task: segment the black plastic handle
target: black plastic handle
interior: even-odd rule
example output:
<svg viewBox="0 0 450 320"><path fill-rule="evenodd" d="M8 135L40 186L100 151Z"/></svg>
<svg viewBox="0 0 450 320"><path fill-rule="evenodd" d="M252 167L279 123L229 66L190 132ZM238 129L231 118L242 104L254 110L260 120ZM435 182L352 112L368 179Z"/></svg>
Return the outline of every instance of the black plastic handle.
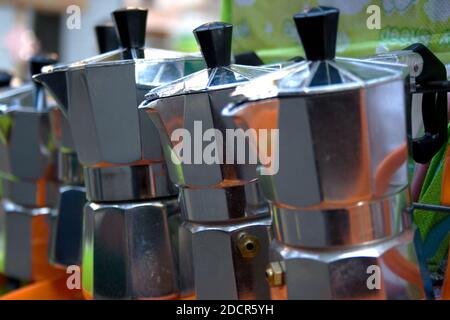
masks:
<svg viewBox="0 0 450 320"><path fill-rule="evenodd" d="M326 60L331 60L335 58L336 48L337 31L338 27L339 11L337 8L321 6L310 9L306 11L295 14L293 18L304 49L307 60L313 61Z"/></svg>
<svg viewBox="0 0 450 320"><path fill-rule="evenodd" d="M123 9L120 9L112 12L112 18L115 24L116 28L117 35L120 43L123 48L130 49L134 49L143 48L145 44L146 29L146 25L148 10L144 9L136 8L127 8Z"/></svg>
<svg viewBox="0 0 450 320"><path fill-rule="evenodd" d="M447 141L447 122L448 124L447 115L447 92L443 91L437 91L430 90L422 95L422 115L425 133L422 137L416 138L412 140L412 155L414 160L419 163L428 163ZM416 43L404 49L405 50L412 51L420 55L423 61L423 67L422 71L416 78L416 83L421 89L426 91L429 83L444 82L447 80L445 65L424 45L420 43Z"/></svg>
<svg viewBox="0 0 450 320"><path fill-rule="evenodd" d="M103 53L114 50L119 48L119 42L115 28L112 24L104 24L95 26L95 30L97 41L99 52Z"/></svg>
<svg viewBox="0 0 450 320"><path fill-rule="evenodd" d="M233 28L232 24L221 22L210 22L202 25L193 30L195 36L208 68L213 68L221 66L226 66L230 65L231 61L232 34Z"/></svg>
<svg viewBox="0 0 450 320"><path fill-rule="evenodd" d="M6 71L0 70L0 88L9 87L12 79L12 75Z"/></svg>

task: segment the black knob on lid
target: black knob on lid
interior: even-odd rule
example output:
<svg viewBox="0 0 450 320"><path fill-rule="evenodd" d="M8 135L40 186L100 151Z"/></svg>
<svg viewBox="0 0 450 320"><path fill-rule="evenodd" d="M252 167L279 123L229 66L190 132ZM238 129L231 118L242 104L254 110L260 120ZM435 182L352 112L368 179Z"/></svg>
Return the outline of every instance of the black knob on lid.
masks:
<svg viewBox="0 0 450 320"><path fill-rule="evenodd" d="M211 23L207 23L200 26L193 30L193 32L199 45L208 68L212 68L220 66L228 66L231 62L232 32L232 25L227 23L219 22L213 22Z"/></svg>
<svg viewBox="0 0 450 320"><path fill-rule="evenodd" d="M0 88L6 87L10 86L10 83L12 78L11 74L5 71L1 70L0 71Z"/></svg>
<svg viewBox="0 0 450 320"><path fill-rule="evenodd" d="M297 13L293 18L295 22L307 59L312 61L323 60L331 60L335 58L336 48L337 29L338 25L339 12L338 8L320 6L318 7L312 8L307 11Z"/></svg>
<svg viewBox="0 0 450 320"><path fill-rule="evenodd" d="M114 50L118 48L119 48L119 42L115 28L112 24L102 24L104 25L99 25L95 26L95 30L99 52L103 53Z"/></svg>
<svg viewBox="0 0 450 320"><path fill-rule="evenodd" d="M30 60L30 72L32 76L41 73L41 69L46 66L55 64L58 62L56 54L40 54L38 55L34 55Z"/></svg>
<svg viewBox="0 0 450 320"><path fill-rule="evenodd" d="M146 9L130 8L123 9L117 10L112 13L112 17L115 24L117 33L120 43L123 48L130 49L141 48L145 46L146 25L147 15L148 11Z"/></svg>

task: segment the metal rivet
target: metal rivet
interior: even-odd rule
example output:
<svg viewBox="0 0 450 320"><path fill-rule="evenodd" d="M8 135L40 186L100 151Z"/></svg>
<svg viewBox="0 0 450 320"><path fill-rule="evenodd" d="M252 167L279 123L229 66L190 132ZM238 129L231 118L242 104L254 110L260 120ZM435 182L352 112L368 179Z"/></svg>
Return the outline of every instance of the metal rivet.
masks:
<svg viewBox="0 0 450 320"><path fill-rule="evenodd" d="M284 285L284 271L282 266L280 262L271 262L266 269L266 278L270 286L275 287Z"/></svg>
<svg viewBox="0 0 450 320"><path fill-rule="evenodd" d="M237 245L242 257L247 258L253 258L257 256L259 252L260 246L258 238L247 233L243 233L239 236Z"/></svg>

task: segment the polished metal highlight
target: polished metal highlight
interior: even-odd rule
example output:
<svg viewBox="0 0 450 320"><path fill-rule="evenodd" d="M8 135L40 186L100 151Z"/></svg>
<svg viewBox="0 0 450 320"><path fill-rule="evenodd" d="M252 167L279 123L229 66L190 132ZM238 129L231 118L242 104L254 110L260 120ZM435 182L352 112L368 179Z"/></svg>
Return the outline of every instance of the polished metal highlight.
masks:
<svg viewBox="0 0 450 320"><path fill-rule="evenodd" d="M264 199L259 182L256 180L249 183L226 187L206 188L180 188L180 204L182 208L183 217L188 221L194 221L198 223L205 222L221 222L255 218L268 213L267 203Z"/></svg>
<svg viewBox="0 0 450 320"><path fill-rule="evenodd" d="M418 267L418 263L414 245L414 230L408 229L397 236L355 247L330 247L325 250L317 250L307 247L293 247L274 241L272 245L271 261L281 261L285 286L272 286L272 299L327 299L365 299L412 300L424 298L422 279Z"/></svg>
<svg viewBox="0 0 450 320"><path fill-rule="evenodd" d="M21 281L28 281L39 280L54 273L54 269L49 265L47 249L50 231L49 216L56 206L59 183L57 179L56 168L56 152L53 133L51 129L53 107L41 101L40 108L33 104L34 91L41 91L39 96L41 100L46 100L42 88L26 85L16 89L2 93L0 119L2 126L0 130L0 169L3 194L0 210L0 236L1 272L8 277Z"/></svg>
<svg viewBox="0 0 450 320"><path fill-rule="evenodd" d="M240 221L210 224L189 222L184 225L191 235L192 239L192 252L193 256L196 294L197 299L217 300L224 299L270 299L269 287L265 279L265 270L268 259L272 219L266 214L253 219L248 219ZM254 243L252 247L242 248L243 236ZM243 254L243 249L252 253Z"/></svg>
<svg viewBox="0 0 450 320"><path fill-rule="evenodd" d="M146 92L155 87L196 71L205 64L197 55L140 47L129 47L131 38L144 45L145 33L146 9L121 9L113 13L122 48L71 64L51 66L34 78L46 86L58 102L61 110L70 126L73 142L73 148L82 167L88 202L84 209L83 264L83 290L87 297L97 299L149 299L174 298L192 294L192 271L189 252L190 243L180 227L179 209L176 201L177 191L169 180L162 153L157 130L138 107ZM69 166L62 176L76 177L78 172Z"/></svg>
<svg viewBox="0 0 450 320"><path fill-rule="evenodd" d="M85 278L91 279L92 283L84 283L85 290L91 288L95 299L137 299L174 298L178 296L179 287L175 257L178 253L174 252L171 243L177 240L179 222L176 218L179 214L176 199L168 201L154 201L124 204L99 204L91 202L86 205L85 234L92 237L85 245L85 257L83 272L87 273ZM95 254L87 252L92 249ZM91 260L91 266L87 262Z"/></svg>
<svg viewBox="0 0 450 320"><path fill-rule="evenodd" d="M272 203L271 207L274 220L274 227L275 237L278 241L287 245L301 247L326 248L333 246L342 246L357 245L397 236L411 227L411 204L409 189L405 188L403 191L375 201L363 201L341 208L332 208L319 210L315 208L296 209L280 207Z"/></svg>
<svg viewBox="0 0 450 320"><path fill-rule="evenodd" d="M400 64L343 58L335 58L335 48L328 45L335 42L339 10L329 7L317 7L293 16L307 56L311 58L254 80L237 88L233 94L234 100L221 113L241 129L279 129L279 143L275 146L279 156L278 172L267 171L259 178L265 197L269 200L274 224L274 240L271 245L270 263L265 272L271 287L272 299L424 299L424 288L414 243L414 228L411 222L411 203L407 172L408 152L406 96L410 79L407 67ZM308 23L321 28L322 40L312 36ZM263 167L264 159L260 159L259 168ZM251 150L255 150L262 145L257 145Z"/></svg>
<svg viewBox="0 0 450 320"><path fill-rule="evenodd" d="M192 251L196 297L200 299L269 299L269 288L263 277L268 260L268 246L272 237L271 220L267 203L262 192L256 169L256 164L229 163L218 161L214 163L173 161L173 156L178 157L175 150L177 143L171 139L175 130L185 130L190 134L191 140L195 140L199 123L203 130L213 129L225 138L227 129L232 129L221 115L222 110L230 100L230 94L238 84L270 72L276 68L256 67L231 64L228 58L231 53L231 25L225 23L215 22L205 24L194 30L206 62L208 68L153 89L147 94L139 109L147 114L158 131L170 179L180 190L180 205L185 228L192 239ZM208 142L194 141L200 144L200 154ZM195 149L191 152L194 157L200 155ZM182 146L191 149L192 145L187 144ZM228 151L224 148L224 160Z"/></svg>
<svg viewBox="0 0 450 320"><path fill-rule="evenodd" d="M10 278L22 281L39 281L55 274L55 270L50 265L48 261L47 247L50 230L49 217L51 213L52 209L47 207L35 208L29 208L18 205L4 198L0 203L0 272Z"/></svg>
<svg viewBox="0 0 450 320"><path fill-rule="evenodd" d="M99 167L85 167L84 172L86 186L89 200L95 202L112 202L156 199L154 198L173 196L177 194L177 190L169 180L165 163L161 161L145 165L138 165Z"/></svg>

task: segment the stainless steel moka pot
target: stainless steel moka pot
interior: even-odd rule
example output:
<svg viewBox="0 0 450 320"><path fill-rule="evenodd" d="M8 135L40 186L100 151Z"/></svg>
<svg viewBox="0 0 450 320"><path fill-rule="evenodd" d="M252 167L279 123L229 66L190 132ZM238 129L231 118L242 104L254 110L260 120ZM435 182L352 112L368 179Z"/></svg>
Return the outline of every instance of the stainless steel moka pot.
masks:
<svg viewBox="0 0 450 320"><path fill-rule="evenodd" d="M49 259L53 265L65 267L72 265L81 265L82 251L83 214L86 201L86 192L84 184L83 168L81 164L78 160L68 120L62 113L60 109L53 109L54 112L52 129L56 138L58 154L57 163L58 179L60 183L57 210L52 211L52 226L49 250ZM95 30L98 46L100 53L105 53L109 51L117 50L119 46L115 28L112 24L96 25Z"/></svg>
<svg viewBox="0 0 450 320"><path fill-rule="evenodd" d="M58 184L56 176L56 164L55 141L51 131L52 113L53 107L48 102L43 86L37 83L26 85L6 91L0 94L0 169L2 176L3 197L0 207L0 271L9 278L24 281L40 280L54 273L48 262L49 217L56 204ZM32 74L38 73L43 66L56 62L53 58L46 56L34 56L30 63Z"/></svg>
<svg viewBox="0 0 450 320"><path fill-rule="evenodd" d="M272 299L419 299L425 296L413 240L414 230L411 224L411 204L407 173L408 142L407 137L406 84L409 80L407 69L402 65L334 57L339 12L336 8L318 7L296 14L294 18L306 55L307 60L255 80L246 85L237 88L233 94L235 101L224 110L223 115L230 118L234 124L242 128L271 129L279 133L279 143L273 146L279 157L278 171L268 171L260 177L265 196L269 200L274 223L275 238L271 246L271 256L266 275L272 287Z"/></svg>
<svg viewBox="0 0 450 320"><path fill-rule="evenodd" d="M256 164L248 164L225 160L229 153L224 146L230 141L226 137L227 127L221 117L221 111L229 101L229 95L238 84L272 71L272 69L231 64L232 25L219 22L203 24L193 31L207 65L206 69L149 91L140 109L145 110L159 131L170 178L180 189L180 202L185 228L192 238L192 250L196 297L200 299L269 299L269 289L264 279L264 272L268 259L268 247L271 237L271 222L267 204L262 195L256 173ZM211 162L202 157L214 145L216 156L223 152L223 159ZM187 132L189 137L184 137L181 143L178 138L172 138L181 130ZM215 133L206 140L200 136L211 129ZM182 142L183 152L176 153ZM190 154L182 159L181 153ZM232 149L235 155L241 150Z"/></svg>
<svg viewBox="0 0 450 320"><path fill-rule="evenodd" d="M116 10L112 15L121 45L119 49L69 65L49 68L35 78L49 88L57 99L69 123L77 156L84 168L84 178L88 202L85 208L83 243L83 289L87 297L117 299L170 298L189 293L191 280L184 276L189 268L189 256L185 255L183 235L178 233L179 215L176 190L168 178L156 128L142 117L138 109L138 104L149 89L200 69L205 64L199 57L169 51L144 48L147 11L139 9Z"/></svg>

